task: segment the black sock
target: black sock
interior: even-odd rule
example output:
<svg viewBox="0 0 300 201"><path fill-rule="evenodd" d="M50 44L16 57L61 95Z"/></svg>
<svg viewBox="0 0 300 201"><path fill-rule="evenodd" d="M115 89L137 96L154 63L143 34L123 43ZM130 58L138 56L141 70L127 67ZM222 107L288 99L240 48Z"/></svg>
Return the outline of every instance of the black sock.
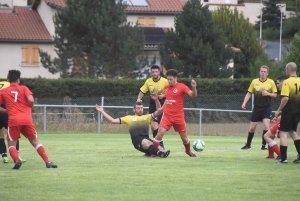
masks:
<svg viewBox="0 0 300 201"><path fill-rule="evenodd" d="M299 157L300 155L300 139L296 140L295 139L294 144L296 149Z"/></svg>
<svg viewBox="0 0 300 201"><path fill-rule="evenodd" d="M0 141L0 153L2 156L3 157L7 157L7 152L6 145L4 139L1 138Z"/></svg>
<svg viewBox="0 0 300 201"><path fill-rule="evenodd" d="M287 146L284 146L280 145L281 160L282 161L288 160L287 159Z"/></svg>
<svg viewBox="0 0 300 201"><path fill-rule="evenodd" d="M266 142L264 138L264 134L267 133L268 130L263 130L262 139L262 147L265 147L266 146Z"/></svg>
<svg viewBox="0 0 300 201"><path fill-rule="evenodd" d="M158 128L154 130L153 131L153 138L155 138L158 132Z"/></svg>
<svg viewBox="0 0 300 201"><path fill-rule="evenodd" d="M249 146L251 146L252 140L254 136L254 132L250 133L251 132L248 133L247 144Z"/></svg>
<svg viewBox="0 0 300 201"><path fill-rule="evenodd" d="M17 140L16 148L19 153L19 140Z"/></svg>
<svg viewBox="0 0 300 201"><path fill-rule="evenodd" d="M150 154L153 154L157 156L162 156L160 155L164 152L161 151L153 145L151 145L150 144L149 149Z"/></svg>

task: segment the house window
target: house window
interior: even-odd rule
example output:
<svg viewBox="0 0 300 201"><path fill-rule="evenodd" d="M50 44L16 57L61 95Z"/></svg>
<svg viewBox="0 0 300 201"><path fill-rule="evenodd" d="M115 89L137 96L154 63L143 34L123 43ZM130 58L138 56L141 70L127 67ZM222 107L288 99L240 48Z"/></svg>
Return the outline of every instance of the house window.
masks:
<svg viewBox="0 0 300 201"><path fill-rule="evenodd" d="M39 60L40 62L39 55L39 47L35 46L23 46L22 49L22 64L27 65L39 65Z"/></svg>
<svg viewBox="0 0 300 201"><path fill-rule="evenodd" d="M153 27L157 26L155 24L155 17L138 17L138 22L140 26L146 26Z"/></svg>

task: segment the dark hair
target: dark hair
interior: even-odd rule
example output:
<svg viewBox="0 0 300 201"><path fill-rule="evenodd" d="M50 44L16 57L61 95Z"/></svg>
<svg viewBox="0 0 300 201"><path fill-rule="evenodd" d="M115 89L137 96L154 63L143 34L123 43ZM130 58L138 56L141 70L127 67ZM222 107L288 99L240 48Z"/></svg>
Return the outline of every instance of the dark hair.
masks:
<svg viewBox="0 0 300 201"><path fill-rule="evenodd" d="M156 69L160 70L160 67L157 65L152 65L151 67L151 71L152 69Z"/></svg>
<svg viewBox="0 0 300 201"><path fill-rule="evenodd" d="M135 109L137 105L143 105L143 103L141 102L137 102L135 103L133 108Z"/></svg>
<svg viewBox="0 0 300 201"><path fill-rule="evenodd" d="M286 80L288 77L286 75L282 75L276 78L278 79L275 79L281 82L284 80Z"/></svg>
<svg viewBox="0 0 300 201"><path fill-rule="evenodd" d="M20 79L21 73L19 70L9 70L7 77L7 78L10 83L14 83L15 82L19 79Z"/></svg>
<svg viewBox="0 0 300 201"><path fill-rule="evenodd" d="M178 77L178 71L174 69L170 69L166 72L166 76L169 76Z"/></svg>

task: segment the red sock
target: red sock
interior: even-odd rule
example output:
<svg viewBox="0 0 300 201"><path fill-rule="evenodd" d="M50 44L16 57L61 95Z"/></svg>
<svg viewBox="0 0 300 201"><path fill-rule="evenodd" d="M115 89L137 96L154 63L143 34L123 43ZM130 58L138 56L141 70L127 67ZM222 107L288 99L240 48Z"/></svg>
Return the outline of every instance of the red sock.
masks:
<svg viewBox="0 0 300 201"><path fill-rule="evenodd" d="M280 156L281 156L280 149L278 145L279 144L276 144L272 146L272 148L277 155Z"/></svg>
<svg viewBox="0 0 300 201"><path fill-rule="evenodd" d="M159 147L160 143L160 142L155 141L157 140L153 140L153 144L156 148Z"/></svg>
<svg viewBox="0 0 300 201"><path fill-rule="evenodd" d="M38 145L37 145L36 149L39 155L41 156L45 163L46 163L50 162L48 158L48 156L44 147L42 147L44 146L40 144Z"/></svg>
<svg viewBox="0 0 300 201"><path fill-rule="evenodd" d="M16 147L12 146L9 147L9 152L11 157L15 163L20 160L18 155L18 151L17 151Z"/></svg>
<svg viewBox="0 0 300 201"><path fill-rule="evenodd" d="M186 152L189 152L190 150L190 141L189 141L185 144L184 142L183 144L185 147Z"/></svg>
<svg viewBox="0 0 300 201"><path fill-rule="evenodd" d="M269 158L274 158L274 151L272 146L271 148L268 144L268 152L269 156L268 154Z"/></svg>

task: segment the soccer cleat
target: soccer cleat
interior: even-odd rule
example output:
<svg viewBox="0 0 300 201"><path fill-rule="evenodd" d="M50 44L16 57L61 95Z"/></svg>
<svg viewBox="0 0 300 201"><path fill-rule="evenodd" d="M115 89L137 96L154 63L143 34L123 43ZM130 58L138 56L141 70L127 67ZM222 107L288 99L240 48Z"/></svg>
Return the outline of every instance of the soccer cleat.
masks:
<svg viewBox="0 0 300 201"><path fill-rule="evenodd" d="M189 152L184 152L191 157L196 157L196 155L190 150Z"/></svg>
<svg viewBox="0 0 300 201"><path fill-rule="evenodd" d="M282 160L277 161L282 164L287 164L288 163L287 160L282 161Z"/></svg>
<svg viewBox="0 0 300 201"><path fill-rule="evenodd" d="M274 159L274 157L267 156L266 159Z"/></svg>
<svg viewBox="0 0 300 201"><path fill-rule="evenodd" d="M19 155L19 159L23 162L22 163L26 162L26 159L22 159Z"/></svg>
<svg viewBox="0 0 300 201"><path fill-rule="evenodd" d="M49 168L57 168L57 165L51 162L47 162L49 163L46 163L46 167Z"/></svg>
<svg viewBox="0 0 300 201"><path fill-rule="evenodd" d="M144 156L146 157L150 157L152 155L149 153L145 153Z"/></svg>
<svg viewBox="0 0 300 201"><path fill-rule="evenodd" d="M296 164L300 163L300 155L296 156L298 157L292 162L295 164Z"/></svg>
<svg viewBox="0 0 300 201"><path fill-rule="evenodd" d="M168 151L162 153L160 156L160 157L165 158L169 156L170 152L170 150L166 150Z"/></svg>
<svg viewBox="0 0 300 201"><path fill-rule="evenodd" d="M22 163L21 159L20 161L19 159L15 164L13 168L11 169L19 169L21 167Z"/></svg>
<svg viewBox="0 0 300 201"><path fill-rule="evenodd" d="M246 145L242 147L241 150L244 150L252 148L251 147L251 145L244 144Z"/></svg>
<svg viewBox="0 0 300 201"><path fill-rule="evenodd" d="M261 150L267 150L269 149L264 146L263 147L262 145Z"/></svg>
<svg viewBox="0 0 300 201"><path fill-rule="evenodd" d="M2 157L3 161L3 163L8 163L8 158L6 157Z"/></svg>
<svg viewBox="0 0 300 201"><path fill-rule="evenodd" d="M277 160L279 160L277 161L281 160L281 156L277 156L276 159Z"/></svg>

